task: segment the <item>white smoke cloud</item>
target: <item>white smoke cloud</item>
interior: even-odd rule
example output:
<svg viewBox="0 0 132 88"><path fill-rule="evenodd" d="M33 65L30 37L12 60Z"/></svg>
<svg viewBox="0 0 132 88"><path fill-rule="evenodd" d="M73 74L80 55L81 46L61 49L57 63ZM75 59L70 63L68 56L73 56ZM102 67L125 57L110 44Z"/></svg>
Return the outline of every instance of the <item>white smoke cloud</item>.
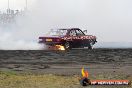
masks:
<svg viewBox="0 0 132 88"><path fill-rule="evenodd" d="M35 41L30 41L32 40L28 41L26 40L19 37L20 38L15 38L18 36L15 36L15 32L13 33L14 32L1 31L4 29L1 30L0 28L0 35L1 33L0 42L0 49L3 50L37 50L42 49L42 46Z"/></svg>

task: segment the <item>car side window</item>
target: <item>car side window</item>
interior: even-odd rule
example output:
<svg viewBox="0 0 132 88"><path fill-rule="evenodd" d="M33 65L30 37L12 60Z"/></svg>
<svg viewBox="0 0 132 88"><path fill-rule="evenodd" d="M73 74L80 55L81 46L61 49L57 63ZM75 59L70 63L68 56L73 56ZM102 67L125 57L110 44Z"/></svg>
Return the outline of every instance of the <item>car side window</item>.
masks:
<svg viewBox="0 0 132 88"><path fill-rule="evenodd" d="M69 34L71 36L76 36L76 34L75 30L71 30Z"/></svg>
<svg viewBox="0 0 132 88"><path fill-rule="evenodd" d="M78 30L76 30L77 36L83 36L84 34L82 31Z"/></svg>

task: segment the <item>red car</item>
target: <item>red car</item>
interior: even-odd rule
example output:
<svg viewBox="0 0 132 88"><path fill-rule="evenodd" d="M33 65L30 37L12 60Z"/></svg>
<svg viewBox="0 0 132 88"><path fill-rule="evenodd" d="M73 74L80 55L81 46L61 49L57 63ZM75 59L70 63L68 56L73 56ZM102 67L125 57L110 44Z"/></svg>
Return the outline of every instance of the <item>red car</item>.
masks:
<svg viewBox="0 0 132 88"><path fill-rule="evenodd" d="M80 30L82 29L76 28L72 28L70 29L61 29L51 30L48 35L49 36L45 36L39 37L39 43L40 43L50 46L54 47L55 46L60 47L62 49L64 46L64 49L81 48L88 47L86 48L91 49L92 49L92 46L97 42L96 40L96 36L90 35L85 35L84 31ZM86 33L86 30L85 31Z"/></svg>

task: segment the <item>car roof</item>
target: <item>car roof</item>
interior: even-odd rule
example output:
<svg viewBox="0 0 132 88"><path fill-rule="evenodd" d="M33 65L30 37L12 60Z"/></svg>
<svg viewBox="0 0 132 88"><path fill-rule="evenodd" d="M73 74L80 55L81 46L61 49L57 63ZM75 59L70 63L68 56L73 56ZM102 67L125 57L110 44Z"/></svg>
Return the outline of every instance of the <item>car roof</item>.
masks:
<svg viewBox="0 0 132 88"><path fill-rule="evenodd" d="M80 28L66 28L68 29L64 28L66 29L57 29L60 30L76 30L77 29L78 30Z"/></svg>

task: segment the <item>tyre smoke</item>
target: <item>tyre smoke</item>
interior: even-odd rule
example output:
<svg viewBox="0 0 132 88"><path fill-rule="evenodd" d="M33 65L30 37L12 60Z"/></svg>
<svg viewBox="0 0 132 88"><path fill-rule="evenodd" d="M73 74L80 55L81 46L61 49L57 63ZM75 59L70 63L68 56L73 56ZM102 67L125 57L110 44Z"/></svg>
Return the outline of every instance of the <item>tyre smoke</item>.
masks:
<svg viewBox="0 0 132 88"><path fill-rule="evenodd" d="M0 50L38 50L42 49L42 46L38 44L34 39L34 41L30 40L27 40L22 37L18 37L20 36L15 34L18 33L13 31L13 33L11 29L10 30L10 31L5 30L7 31L3 31L3 29L0 29L0 35L1 33L0 42Z"/></svg>

